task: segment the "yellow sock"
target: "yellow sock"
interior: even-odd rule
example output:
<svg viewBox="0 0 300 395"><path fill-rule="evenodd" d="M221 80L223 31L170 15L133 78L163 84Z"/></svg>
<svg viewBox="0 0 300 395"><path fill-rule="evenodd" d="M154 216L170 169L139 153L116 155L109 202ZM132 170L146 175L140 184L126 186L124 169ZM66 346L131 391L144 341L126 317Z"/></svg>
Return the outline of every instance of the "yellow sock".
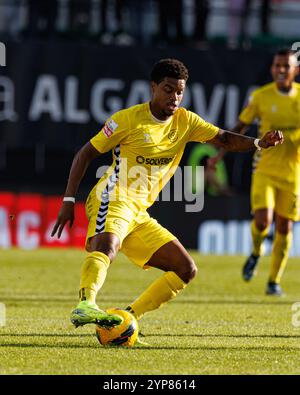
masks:
<svg viewBox="0 0 300 395"><path fill-rule="evenodd" d="M105 280L107 272L107 269L110 263L109 257L103 253L95 251L86 256L84 263L81 270L80 288L79 295L81 301L86 300L92 303L96 303L96 297L97 293L102 286Z"/></svg>
<svg viewBox="0 0 300 395"><path fill-rule="evenodd" d="M281 234L277 232L275 234L275 239L273 245L272 255L271 262L270 281L274 282L279 284L288 259L289 250L291 246L293 237L292 232L290 232L287 234Z"/></svg>
<svg viewBox="0 0 300 395"><path fill-rule="evenodd" d="M131 310L136 318L139 319L147 312L154 310L158 308L168 301L172 299L187 285L184 281L173 272L166 272L163 276L156 280L130 305Z"/></svg>
<svg viewBox="0 0 300 395"><path fill-rule="evenodd" d="M262 244L269 231L269 227L268 227L262 231L261 231L256 227L255 220L253 220L251 224L251 231L253 246L253 251L252 251L254 255L259 256L263 255L263 251Z"/></svg>

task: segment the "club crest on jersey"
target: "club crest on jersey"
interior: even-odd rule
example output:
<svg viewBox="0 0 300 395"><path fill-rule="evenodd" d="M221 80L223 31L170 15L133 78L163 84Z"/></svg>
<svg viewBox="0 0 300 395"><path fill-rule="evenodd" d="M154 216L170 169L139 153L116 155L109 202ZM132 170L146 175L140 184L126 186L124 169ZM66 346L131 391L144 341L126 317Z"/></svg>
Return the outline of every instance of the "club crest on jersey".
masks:
<svg viewBox="0 0 300 395"><path fill-rule="evenodd" d="M173 143L176 142L178 138L177 130L175 129L173 129L169 132L168 137L168 138L172 144Z"/></svg>
<svg viewBox="0 0 300 395"><path fill-rule="evenodd" d="M109 119L106 123L103 129L104 136L105 135L108 139L111 136L118 126L118 125L113 119Z"/></svg>

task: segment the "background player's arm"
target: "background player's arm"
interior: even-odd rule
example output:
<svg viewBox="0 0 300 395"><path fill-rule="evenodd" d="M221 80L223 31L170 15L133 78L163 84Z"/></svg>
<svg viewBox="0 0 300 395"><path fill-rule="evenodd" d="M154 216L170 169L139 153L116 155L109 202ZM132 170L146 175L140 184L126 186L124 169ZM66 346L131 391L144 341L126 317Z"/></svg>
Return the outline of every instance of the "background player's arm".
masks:
<svg viewBox="0 0 300 395"><path fill-rule="evenodd" d="M256 118L260 118L259 104L260 100L259 98L260 96L259 91L254 91L249 98L249 100L246 106L239 115L239 119L235 127L230 131L244 135L246 133L247 129L252 123ZM217 155L213 157L208 159L207 164L210 168L214 169L218 161L222 159L226 153L227 148L222 147Z"/></svg>
<svg viewBox="0 0 300 395"><path fill-rule="evenodd" d="M247 130L250 125L246 124L243 122L239 120L235 127L231 130L232 132L237 133L243 135L245 134Z"/></svg>
<svg viewBox="0 0 300 395"><path fill-rule="evenodd" d="M73 160L68 179L66 190L64 196L67 197L75 197L82 179L85 174L88 167L92 160L100 155L100 152L89 142L78 151ZM72 227L74 219L74 203L70 202L63 202L60 210L55 224L51 234L52 238L56 233L59 239L64 227L69 220L70 224L70 227Z"/></svg>
<svg viewBox="0 0 300 395"><path fill-rule="evenodd" d="M216 146L224 149L230 151L244 152L254 150L257 148L254 143L255 139L251 137L246 136L236 133L225 130L219 129L218 134L212 139L208 141ZM262 148L268 148L274 146L283 142L283 135L281 131L268 131L259 141L259 146Z"/></svg>

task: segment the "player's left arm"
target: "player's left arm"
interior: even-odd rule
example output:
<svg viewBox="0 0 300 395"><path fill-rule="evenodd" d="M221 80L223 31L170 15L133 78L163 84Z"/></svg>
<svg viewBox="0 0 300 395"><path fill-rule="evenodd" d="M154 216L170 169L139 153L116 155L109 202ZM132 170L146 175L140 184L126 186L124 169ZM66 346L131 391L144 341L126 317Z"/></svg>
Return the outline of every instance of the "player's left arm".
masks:
<svg viewBox="0 0 300 395"><path fill-rule="evenodd" d="M216 136L207 142L212 144L218 147L223 148L229 151L244 152L250 151L259 148L267 148L282 144L284 140L282 131L277 130L273 130L266 133L261 139L257 139L236 133L221 129L220 128Z"/></svg>

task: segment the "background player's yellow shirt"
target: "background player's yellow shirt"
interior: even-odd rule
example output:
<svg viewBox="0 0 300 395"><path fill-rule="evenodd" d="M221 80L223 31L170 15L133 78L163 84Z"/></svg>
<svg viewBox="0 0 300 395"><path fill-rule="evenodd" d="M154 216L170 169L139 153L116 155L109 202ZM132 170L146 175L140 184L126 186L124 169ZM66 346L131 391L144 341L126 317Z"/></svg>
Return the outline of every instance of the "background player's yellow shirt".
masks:
<svg viewBox="0 0 300 395"><path fill-rule="evenodd" d="M173 175L177 168L187 143L193 141L202 143L212 139L218 132L219 128L205 121L196 114L183 108L179 108L172 117L165 121L157 120L151 113L149 103L144 103L120 111L114 114L107 121L101 131L89 141L102 154L112 149L114 161L108 172L99 181L104 187L107 182L111 184L110 188L119 198L132 200L142 208L148 208L155 200L160 191Z"/></svg>
<svg viewBox="0 0 300 395"><path fill-rule="evenodd" d="M260 122L259 130L261 136L270 130L282 130L284 137L284 143L278 146L256 152L254 160L255 160L256 171L272 176L278 183L281 188L298 194L300 191L300 84L293 83L292 90L286 95L280 92L277 88L274 82L262 87L254 91L250 97L249 103L245 109L241 112L239 119L246 124L251 124L256 117Z"/></svg>

